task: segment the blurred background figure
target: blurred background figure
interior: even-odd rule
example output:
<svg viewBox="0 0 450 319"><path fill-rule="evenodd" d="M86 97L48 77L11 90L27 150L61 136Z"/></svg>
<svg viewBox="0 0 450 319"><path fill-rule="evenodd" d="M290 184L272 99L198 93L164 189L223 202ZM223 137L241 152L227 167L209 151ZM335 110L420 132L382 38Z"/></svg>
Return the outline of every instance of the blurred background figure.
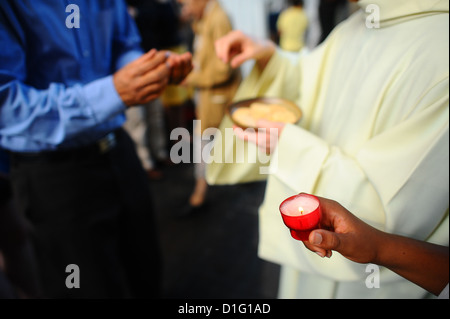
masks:
<svg viewBox="0 0 450 319"><path fill-rule="evenodd" d="M161 167L170 163L169 154L169 132L176 127L185 126L183 108L184 104L190 97L187 89L174 84L168 86L159 98L149 102L145 105L127 110L127 121L124 126L135 142L139 157L150 179L160 179L162 175ZM182 39L180 35L180 23L178 6L175 0L127 0L129 14L135 19L142 39L141 45L145 53L152 49L167 50L178 53L183 53L188 50L182 43Z"/></svg>
<svg viewBox="0 0 450 319"><path fill-rule="evenodd" d="M160 49L178 53L192 52L193 39L194 35L189 22L181 14L180 4L175 0L157 0L157 5L152 16L152 31L160 36L156 38L156 47ZM165 121L167 128L166 140L169 147L177 142L170 139L170 132L179 127L188 129L192 132L192 122L195 118L195 107L193 101L193 89L182 85L169 84L162 94L160 99L165 111Z"/></svg>
<svg viewBox="0 0 450 319"><path fill-rule="evenodd" d="M288 8L287 0L265 0L267 13L267 19L268 31L270 39L274 42L278 44L280 39L279 38L279 34L277 26L277 22L282 11Z"/></svg>
<svg viewBox="0 0 450 319"><path fill-rule="evenodd" d="M195 35L193 64L194 62L194 70L185 80L185 85L196 88L196 116L200 123L194 130L194 138L200 139L204 131L208 128L217 128L221 122L227 107L230 103L241 81L240 70L234 70L216 56L214 44L216 40L220 38L232 30L231 22L217 0L179 0L183 5L183 15L193 20L192 25ZM204 204L207 191L207 185L205 177L205 160L202 155L201 163L195 164L196 185L187 205L181 214L186 215L199 208ZM202 141L202 145L194 144L200 146L201 150L193 150L199 155L208 141Z"/></svg>
<svg viewBox="0 0 450 319"><path fill-rule="evenodd" d="M281 13L278 19L277 24L277 28L279 35L280 40L279 44L282 49L288 51L300 51L304 47L305 35L308 25L308 18L305 11L303 9L303 0L289 0L290 6Z"/></svg>
<svg viewBox="0 0 450 319"><path fill-rule="evenodd" d="M137 153L142 165L146 172L149 179L158 180L162 178L163 174L157 165L156 160L152 155L154 153L149 145L149 140L162 140L164 132L163 131L155 132L157 135L152 135L152 139L150 139L148 133L150 130L155 131L163 127L157 125L161 123L161 119L157 117L162 109L158 100L148 103L145 105L137 106L127 109L126 114L126 121L123 126L134 142L136 147ZM153 118L153 121L147 121L147 115L153 111L158 115ZM161 153L165 152L165 148L162 148ZM163 147L166 145L160 145Z"/></svg>

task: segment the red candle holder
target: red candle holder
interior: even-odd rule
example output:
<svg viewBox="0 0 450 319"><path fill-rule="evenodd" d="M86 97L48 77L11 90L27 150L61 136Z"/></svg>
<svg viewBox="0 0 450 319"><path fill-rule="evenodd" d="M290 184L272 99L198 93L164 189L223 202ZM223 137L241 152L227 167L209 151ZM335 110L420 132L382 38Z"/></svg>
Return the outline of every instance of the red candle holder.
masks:
<svg viewBox="0 0 450 319"><path fill-rule="evenodd" d="M307 241L311 232L315 229L319 228L319 224L321 216L321 210L320 203L317 197L309 194L302 193L291 197L282 202L279 209L285 225L290 229L291 235L294 239L301 241Z"/></svg>

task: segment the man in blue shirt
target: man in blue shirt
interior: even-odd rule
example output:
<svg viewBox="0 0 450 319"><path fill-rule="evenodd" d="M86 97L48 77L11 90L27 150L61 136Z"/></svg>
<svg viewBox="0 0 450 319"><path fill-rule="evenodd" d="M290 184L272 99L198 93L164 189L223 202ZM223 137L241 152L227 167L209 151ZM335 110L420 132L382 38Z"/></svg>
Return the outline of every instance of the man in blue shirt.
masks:
<svg viewBox="0 0 450 319"><path fill-rule="evenodd" d="M20 212L27 216L33 227L32 231L45 297L115 297L158 297L159 279L159 251L147 181L131 140L121 128L125 119L124 112L127 107L143 104L159 96L168 82L180 82L191 70L191 56L187 54L179 56L153 50L143 54L140 45L140 37L123 1L111 0L78 0L68 1L2 0L0 4L0 147L11 152L11 174ZM80 270L79 287L69 284L76 274L66 273L66 266L76 264Z"/></svg>

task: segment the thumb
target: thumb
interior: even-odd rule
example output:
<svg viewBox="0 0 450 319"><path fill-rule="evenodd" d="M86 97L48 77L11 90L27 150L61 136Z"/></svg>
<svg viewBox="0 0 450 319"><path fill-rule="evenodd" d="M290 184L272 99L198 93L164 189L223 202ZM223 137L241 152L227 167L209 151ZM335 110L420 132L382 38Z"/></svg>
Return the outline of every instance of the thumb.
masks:
<svg viewBox="0 0 450 319"><path fill-rule="evenodd" d="M283 130L286 124L281 122L277 122L264 119L259 119L256 124L258 128L273 129L277 129L280 131L279 133ZM277 134L277 135L281 135L279 134Z"/></svg>
<svg viewBox="0 0 450 319"><path fill-rule="evenodd" d="M257 144L258 140L258 137L256 131L248 130L244 130L241 128L237 126L233 126L234 132L236 136L242 140L254 143L255 144Z"/></svg>
<svg viewBox="0 0 450 319"><path fill-rule="evenodd" d="M332 250L339 251L339 249L341 245L342 239L340 235L340 234L321 229L322 230L315 230L310 234L309 239L310 244L311 244L316 247L325 250Z"/></svg>
<svg viewBox="0 0 450 319"><path fill-rule="evenodd" d="M230 64L232 68L237 68L241 66L242 64L251 59L251 57L248 53L244 52L239 54L238 54L231 58L231 60Z"/></svg>

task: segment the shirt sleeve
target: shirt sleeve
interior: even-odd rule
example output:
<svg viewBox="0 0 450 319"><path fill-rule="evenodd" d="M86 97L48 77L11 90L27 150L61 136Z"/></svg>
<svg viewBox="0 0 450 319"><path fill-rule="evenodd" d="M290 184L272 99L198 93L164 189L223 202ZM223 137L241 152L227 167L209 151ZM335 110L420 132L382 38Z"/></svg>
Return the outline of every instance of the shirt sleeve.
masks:
<svg viewBox="0 0 450 319"><path fill-rule="evenodd" d="M0 146L14 151L31 152L55 149L66 140L100 124L125 110L125 106L116 91L111 76L104 77L84 85L75 85L68 87L61 83L51 83L47 89L40 90L26 84L26 58L21 33L20 24L0 9L0 47L9 49L0 51ZM118 65L132 58L126 49L118 55Z"/></svg>

